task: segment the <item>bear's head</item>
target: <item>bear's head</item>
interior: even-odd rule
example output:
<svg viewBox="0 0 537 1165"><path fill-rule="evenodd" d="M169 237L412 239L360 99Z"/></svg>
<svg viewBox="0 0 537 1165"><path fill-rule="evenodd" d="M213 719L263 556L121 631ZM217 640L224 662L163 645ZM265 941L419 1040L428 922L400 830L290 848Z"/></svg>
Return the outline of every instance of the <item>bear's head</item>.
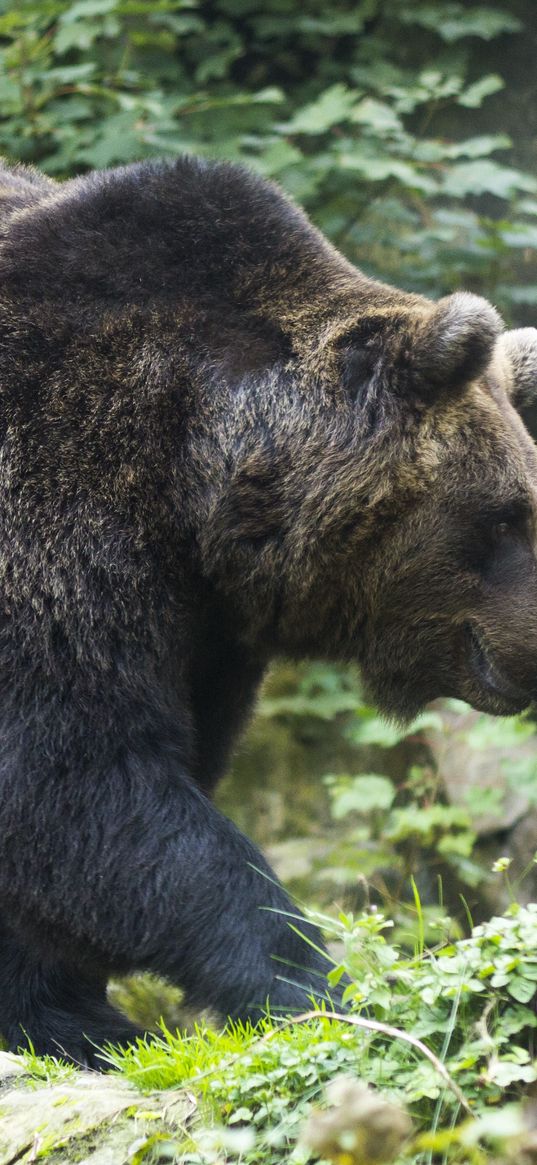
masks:
<svg viewBox="0 0 537 1165"><path fill-rule="evenodd" d="M405 720L438 696L456 696L489 713L510 715L537 699L537 450L516 410L537 384L537 329L506 332L496 311L484 298L460 292L435 303L393 292L391 299L362 313L357 323L326 331L297 376L288 370L240 397L234 427L235 469L218 522L222 559L233 560L227 590L245 595L250 585L259 631L282 653L358 660L371 697L389 715ZM216 561L214 540L209 554Z"/></svg>
<svg viewBox="0 0 537 1165"><path fill-rule="evenodd" d="M502 333L500 322L492 306L475 296L462 293L445 298L406 335L397 358L378 392L397 396L397 406L377 413L377 423L401 431L401 457L394 456L377 472L392 474L392 513L381 501L366 572L366 613L361 630L359 655L366 681L377 702L389 713L405 718L437 696L455 696L488 713L507 714L519 711L537 698L537 450L517 411L537 387L537 330L528 328ZM407 434L402 426L410 412Z"/></svg>
<svg viewBox="0 0 537 1165"><path fill-rule="evenodd" d="M438 696L455 696L484 711L496 714L517 713L537 698L537 450L517 411L537 387L537 330L531 328L505 332L498 315L487 301L467 293L457 293L401 321L388 338L368 323L366 343L343 342L343 379L366 428L359 495L363 499L355 569L360 576L355 652L372 696L388 714L404 719ZM357 385L354 368L357 358L360 372ZM343 604L350 601L344 586Z"/></svg>

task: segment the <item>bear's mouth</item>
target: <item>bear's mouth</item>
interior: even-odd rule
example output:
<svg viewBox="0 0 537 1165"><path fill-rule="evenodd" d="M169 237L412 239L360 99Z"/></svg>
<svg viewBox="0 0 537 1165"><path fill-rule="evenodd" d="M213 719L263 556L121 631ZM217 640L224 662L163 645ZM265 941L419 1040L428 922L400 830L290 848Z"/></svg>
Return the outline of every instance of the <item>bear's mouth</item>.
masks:
<svg viewBox="0 0 537 1165"><path fill-rule="evenodd" d="M503 672L494 659L490 649L483 634L472 624L466 624L466 631L467 651L471 669L480 686L488 692L519 711L528 706L531 701L530 695L511 681Z"/></svg>

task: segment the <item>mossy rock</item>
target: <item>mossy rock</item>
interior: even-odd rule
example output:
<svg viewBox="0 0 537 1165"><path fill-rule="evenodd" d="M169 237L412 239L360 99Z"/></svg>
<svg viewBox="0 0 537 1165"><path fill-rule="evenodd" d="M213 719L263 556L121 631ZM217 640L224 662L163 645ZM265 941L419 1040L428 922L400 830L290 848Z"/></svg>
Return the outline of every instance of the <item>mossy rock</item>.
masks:
<svg viewBox="0 0 537 1165"><path fill-rule="evenodd" d="M186 1136L187 1125L194 1115L196 1101L183 1090L155 1092L146 1098L118 1075L101 1076L94 1073L73 1071L58 1069L58 1078L51 1082L35 1080L27 1070L23 1059L6 1053L0 1053L0 1165L46 1161L53 1165L83 1163L89 1165L119 1165L142 1156L153 1145L163 1146L168 1142L177 1147Z"/></svg>

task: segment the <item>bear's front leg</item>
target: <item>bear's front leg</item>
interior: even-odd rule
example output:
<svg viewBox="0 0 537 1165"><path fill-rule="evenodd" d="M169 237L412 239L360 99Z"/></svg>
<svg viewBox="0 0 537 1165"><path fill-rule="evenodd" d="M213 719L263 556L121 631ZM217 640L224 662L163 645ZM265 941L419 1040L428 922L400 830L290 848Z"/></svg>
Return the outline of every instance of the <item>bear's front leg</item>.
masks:
<svg viewBox="0 0 537 1165"><path fill-rule="evenodd" d="M272 1014L294 1013L308 1008L311 998L328 999L326 976L331 964L318 930L304 919L277 881L275 875L254 845L196 789L186 784L176 791L175 813L177 822L185 823L167 843L162 868L167 871L174 893L170 906L176 917L163 934L160 951L149 961L148 967L182 985L192 1006L214 1008L224 1018L258 1021L268 1007Z"/></svg>
<svg viewBox="0 0 537 1165"><path fill-rule="evenodd" d="M308 1008L311 997L327 998L325 974L330 965L317 930L299 915L258 850L217 810L191 780L177 771L177 755L151 751L123 753L106 773L56 777L46 808L47 832L38 827L44 805L32 803L36 795L31 782L2 813L7 856L1 871L3 912L11 931L32 940L49 965L59 961L67 968L97 968L103 976L141 970L156 973L183 987L190 1004L215 1010L223 1018L259 1019L268 1005L273 1013L294 1013ZM62 1013L74 1015L82 1037L89 1018L72 1005L72 981L60 975L47 1024L51 1043L66 1044ZM42 1049L46 1046L33 1038L40 1029L39 1008L29 1008L25 963L15 960L13 976L21 985L12 1011L17 1026ZM102 1039L123 1039L104 1001L104 987L101 982ZM17 849L10 844L9 836L17 838Z"/></svg>

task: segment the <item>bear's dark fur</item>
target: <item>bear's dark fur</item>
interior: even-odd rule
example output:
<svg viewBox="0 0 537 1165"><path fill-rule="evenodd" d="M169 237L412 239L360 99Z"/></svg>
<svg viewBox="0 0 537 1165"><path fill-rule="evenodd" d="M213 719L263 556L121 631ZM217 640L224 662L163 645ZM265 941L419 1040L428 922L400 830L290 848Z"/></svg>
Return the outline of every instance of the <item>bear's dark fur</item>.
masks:
<svg viewBox="0 0 537 1165"><path fill-rule="evenodd" d="M533 386L537 368L536 332L508 333L487 301L462 292L435 303L371 281L343 259L276 188L236 167L184 159L173 165L143 164L58 185L20 167L0 174L0 464L1 864L0 1028L13 1049L29 1038L37 1050L91 1061L95 1044L129 1038L134 1030L106 1001L106 978L135 969L154 971L183 986L190 1001L236 1018L304 1008L311 993L322 995L327 964L317 932L300 919L296 925L319 949L300 939L286 915L297 914L260 854L209 802L269 660L278 655L358 660L370 690L386 713L405 719L435 696L454 694L495 713L524 708L537 692L536 452L508 397Z"/></svg>

